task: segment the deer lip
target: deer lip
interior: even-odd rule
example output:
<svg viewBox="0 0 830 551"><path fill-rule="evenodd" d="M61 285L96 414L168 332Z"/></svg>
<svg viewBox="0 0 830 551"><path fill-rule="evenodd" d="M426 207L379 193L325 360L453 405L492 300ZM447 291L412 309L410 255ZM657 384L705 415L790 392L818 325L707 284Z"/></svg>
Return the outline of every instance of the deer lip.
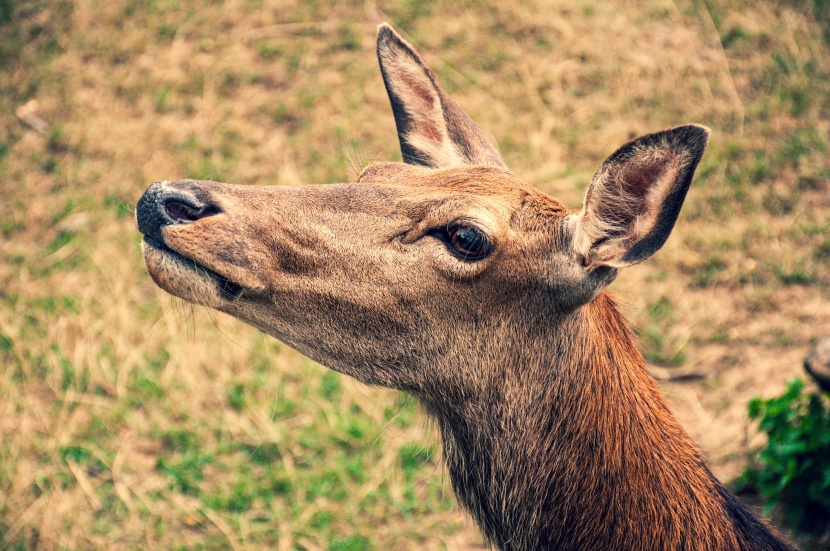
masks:
<svg viewBox="0 0 830 551"><path fill-rule="evenodd" d="M199 275L207 276L216 282L219 293L225 300L232 301L239 299L246 289L241 285L222 276L209 268L202 265L174 250L154 238L145 235L143 238L144 243L161 252L175 258L181 263L190 268Z"/></svg>

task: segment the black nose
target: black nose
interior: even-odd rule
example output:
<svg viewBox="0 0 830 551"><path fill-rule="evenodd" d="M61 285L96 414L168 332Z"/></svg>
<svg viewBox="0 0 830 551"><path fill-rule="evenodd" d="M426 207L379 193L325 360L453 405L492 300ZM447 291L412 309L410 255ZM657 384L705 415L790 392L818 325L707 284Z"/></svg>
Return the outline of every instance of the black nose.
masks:
<svg viewBox="0 0 830 551"><path fill-rule="evenodd" d="M137 225L140 232L145 235L163 243L161 232L163 227L168 225L189 223L219 213L220 209L216 206L198 198L188 190L178 188L173 184L166 182L156 182L149 187L138 201L136 212Z"/></svg>

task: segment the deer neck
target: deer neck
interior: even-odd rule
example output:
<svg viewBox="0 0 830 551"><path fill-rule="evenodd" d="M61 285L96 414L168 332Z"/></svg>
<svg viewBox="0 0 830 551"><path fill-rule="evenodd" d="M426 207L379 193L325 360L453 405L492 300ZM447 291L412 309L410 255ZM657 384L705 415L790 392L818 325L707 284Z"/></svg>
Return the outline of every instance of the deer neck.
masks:
<svg viewBox="0 0 830 551"><path fill-rule="evenodd" d="M649 374L628 327L609 296L602 294L593 302L568 315L541 336L515 335L504 347L500 365L477 366L499 374L482 394L452 408L429 408L437 417L451 480L460 502L470 511L489 539L501 549L739 549L741 532L758 532L774 545L775 539L717 482L705 466L699 452L671 413ZM515 346L524 337L535 346Z"/></svg>

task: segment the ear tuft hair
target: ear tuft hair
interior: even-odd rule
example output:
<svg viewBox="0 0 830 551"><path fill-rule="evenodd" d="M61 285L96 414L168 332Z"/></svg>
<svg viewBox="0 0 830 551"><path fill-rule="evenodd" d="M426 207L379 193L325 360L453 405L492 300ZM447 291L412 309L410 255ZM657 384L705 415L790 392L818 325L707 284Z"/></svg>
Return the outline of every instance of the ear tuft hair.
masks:
<svg viewBox="0 0 830 551"><path fill-rule="evenodd" d="M573 246L577 255L581 256L586 267L606 266L619 268L640 262L654 254L666 241L676 221L696 169L708 141L710 129L697 125L687 125L644 136L621 147L606 160L595 175L587 191L583 209L577 220Z"/></svg>

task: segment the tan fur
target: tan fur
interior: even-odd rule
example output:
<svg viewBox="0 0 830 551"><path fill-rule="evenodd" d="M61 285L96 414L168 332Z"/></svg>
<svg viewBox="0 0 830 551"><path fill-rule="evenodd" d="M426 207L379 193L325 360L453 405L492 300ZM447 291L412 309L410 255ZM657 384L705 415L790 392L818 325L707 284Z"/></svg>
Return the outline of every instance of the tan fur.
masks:
<svg viewBox="0 0 830 551"><path fill-rule="evenodd" d="M709 133L691 125L645 136L617 150L599 170L586 196L585 208L578 213L524 183L502 167L498 154L468 117L446 97L419 56L386 25L379 33L379 55L408 164L386 163L368 166L355 184L289 187L250 187L188 180L154 184L139 202L137 212L148 272L159 286L184 299L225 311L280 339L324 365L365 382L405 391L417 397L439 425L450 476L460 503L469 510L489 540L503 550L560 549L690 549L713 550L787 548L712 477L699 452L667 408L633 342L632 333L604 288L617 276L617 269L653 255L669 235ZM453 251L449 232L458 226L475 228L490 241L491 253L470 261ZM175 203L187 205L188 216L170 214Z"/></svg>

